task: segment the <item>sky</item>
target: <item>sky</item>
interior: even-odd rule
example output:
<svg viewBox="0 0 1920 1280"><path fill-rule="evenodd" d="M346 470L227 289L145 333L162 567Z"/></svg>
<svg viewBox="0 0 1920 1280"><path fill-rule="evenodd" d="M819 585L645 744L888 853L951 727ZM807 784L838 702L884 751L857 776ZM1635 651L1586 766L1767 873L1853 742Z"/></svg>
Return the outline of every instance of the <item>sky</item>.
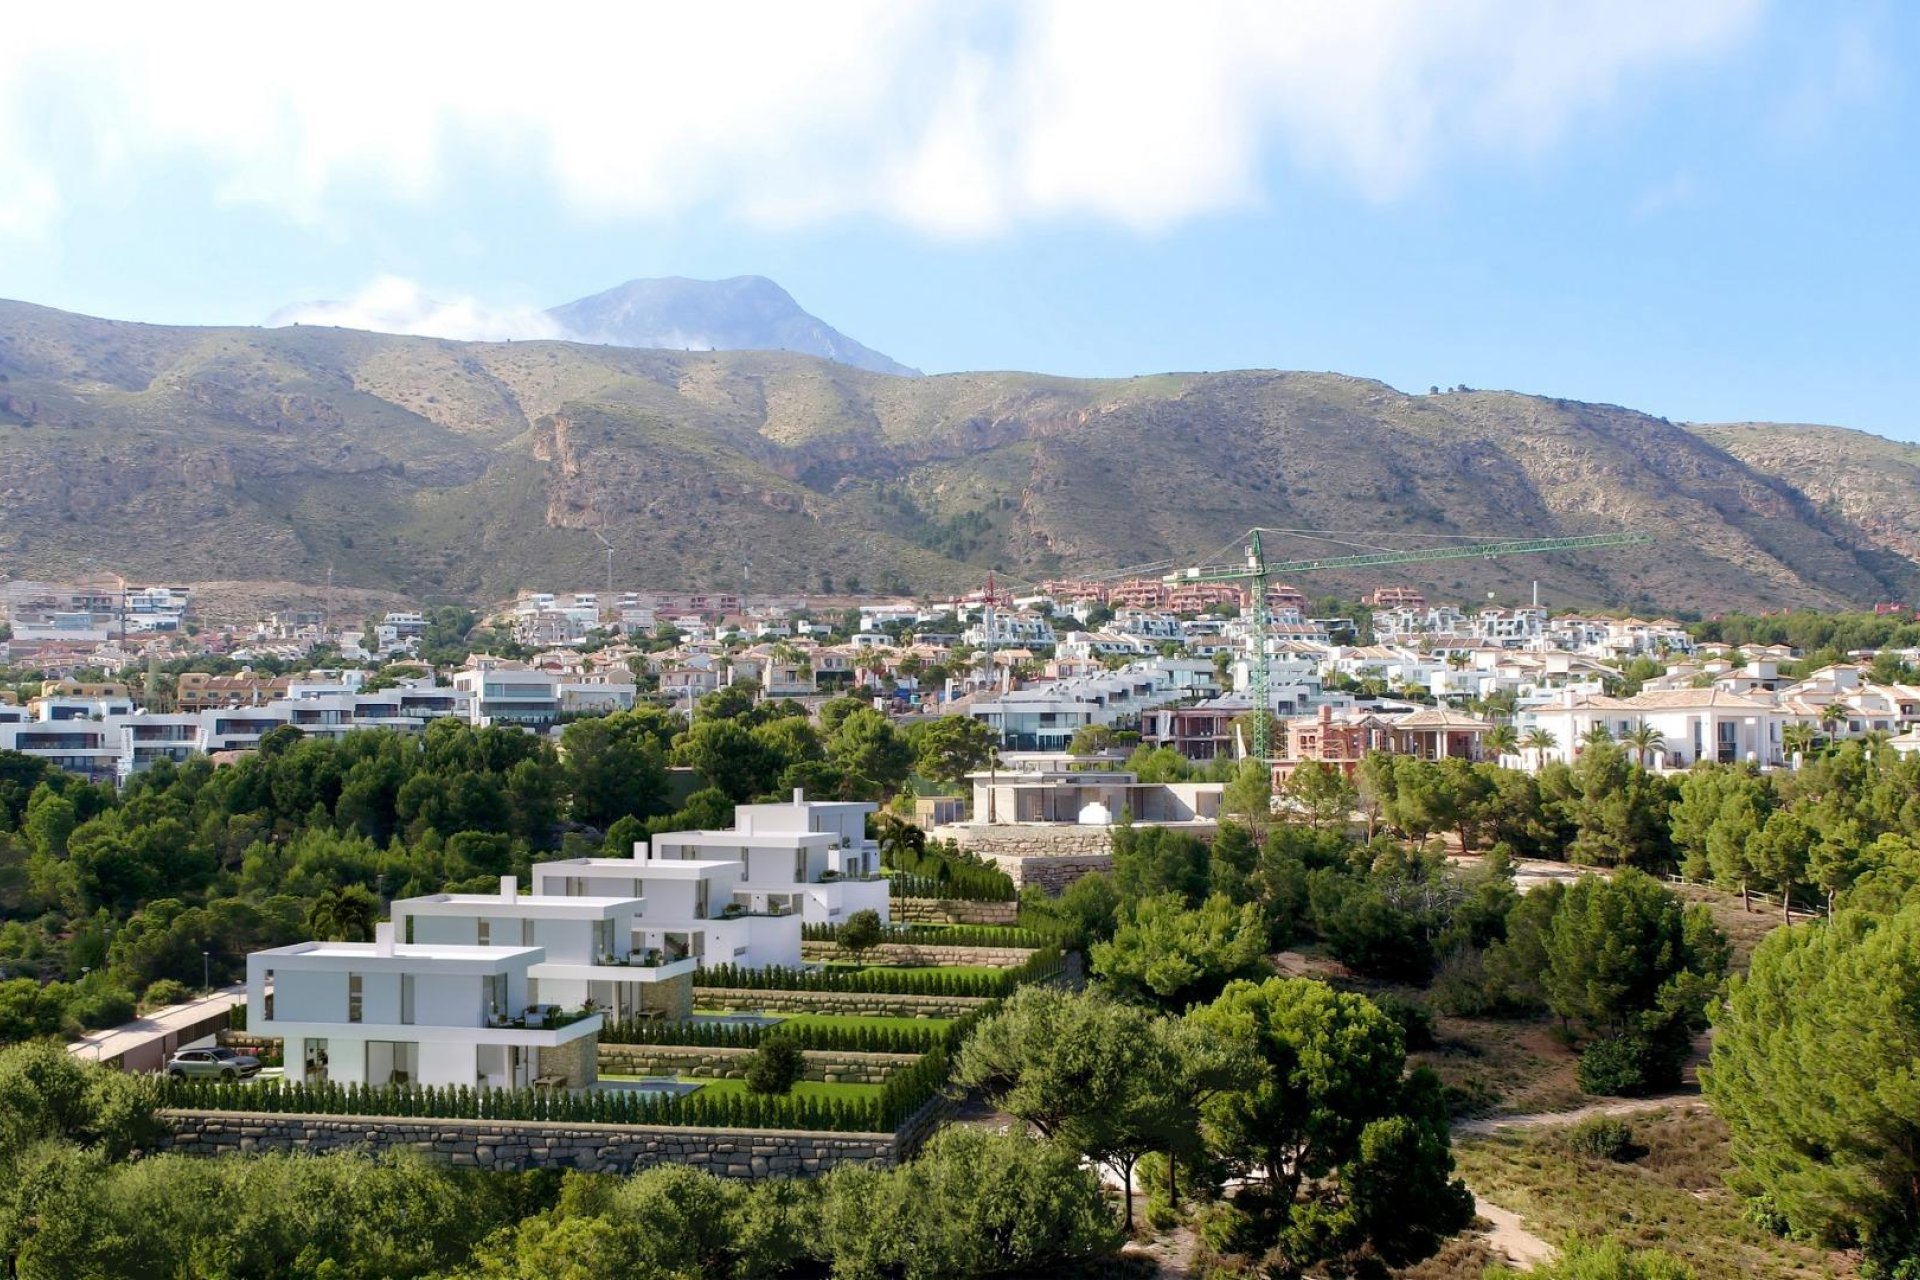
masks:
<svg viewBox="0 0 1920 1280"><path fill-rule="evenodd" d="M1410 389L1468 384L1623 404L1678 420L1825 421L1920 440L1920 95L1920 5L1868 0L1448 0L866 3L686 6L358 5L35 6L9 16L0 49L0 295L113 318L192 324L259 323L290 305L327 298L367 325L469 338L542 334L542 309L640 276L765 274L846 334L927 372L1014 368L1088 377L1252 367L1338 370Z"/></svg>

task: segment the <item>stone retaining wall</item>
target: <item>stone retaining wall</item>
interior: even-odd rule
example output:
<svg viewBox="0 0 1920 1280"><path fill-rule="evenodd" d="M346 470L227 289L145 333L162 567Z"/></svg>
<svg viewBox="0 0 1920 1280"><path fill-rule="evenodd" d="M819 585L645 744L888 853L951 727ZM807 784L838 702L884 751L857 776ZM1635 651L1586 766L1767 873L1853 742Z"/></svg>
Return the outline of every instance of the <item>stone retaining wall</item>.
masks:
<svg viewBox="0 0 1920 1280"><path fill-rule="evenodd" d="M890 1165L912 1150L938 1122L923 1108L896 1135L735 1129L701 1129L514 1121L393 1118L171 1110L160 1112L173 1151L198 1155L297 1151L316 1153L348 1149L422 1151L454 1165L498 1170L565 1169L621 1174L665 1163L682 1164L721 1176L743 1178L808 1176L848 1163Z"/></svg>
<svg viewBox="0 0 1920 1280"><path fill-rule="evenodd" d="M873 1016L951 1018L960 1016L988 1002L986 997L946 996L696 987L692 995L698 1007L739 1011L756 1011Z"/></svg>
<svg viewBox="0 0 1920 1280"><path fill-rule="evenodd" d="M1014 968L1026 963L1034 953L1032 949L1011 947L967 946L909 942L905 943L882 943L865 953L864 959L910 965L986 965L1004 968ZM836 942L825 940L809 940L802 943L802 959L809 962L847 959L847 953Z"/></svg>
<svg viewBox="0 0 1920 1280"><path fill-rule="evenodd" d="M605 1073L675 1075L692 1078L743 1078L750 1049L694 1046L601 1044L598 1067ZM881 1084L894 1072L914 1064L919 1055L806 1050L804 1079L817 1082Z"/></svg>
<svg viewBox="0 0 1920 1280"><path fill-rule="evenodd" d="M941 923L1011 925L1018 923L1018 903L899 897L890 900L891 918L895 923Z"/></svg>

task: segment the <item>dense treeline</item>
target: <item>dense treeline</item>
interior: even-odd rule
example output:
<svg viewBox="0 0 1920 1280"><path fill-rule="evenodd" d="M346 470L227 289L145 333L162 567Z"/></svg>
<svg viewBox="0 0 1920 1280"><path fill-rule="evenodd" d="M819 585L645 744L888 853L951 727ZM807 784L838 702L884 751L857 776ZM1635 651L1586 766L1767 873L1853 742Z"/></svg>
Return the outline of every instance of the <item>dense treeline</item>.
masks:
<svg viewBox="0 0 1920 1280"><path fill-rule="evenodd" d="M1920 1272L1920 1099L1913 1068L1920 1057L1920 851L1905 842L1839 894L1833 919L1771 933L1756 951L1748 974L1733 981L1729 998L1717 1012L1711 1069L1703 1073L1706 1094L1732 1129L1736 1189L1747 1196L1751 1216L1781 1231L1828 1247L1858 1249L1865 1255L1864 1275L1900 1279Z"/></svg>
<svg viewBox="0 0 1920 1280"><path fill-rule="evenodd" d="M116 1074L72 1059L54 1045L0 1049L0 1265L26 1280L179 1276L224 1280L270 1276L330 1280L443 1277L447 1280L700 1280L705 1277L964 1277L1007 1273L1053 1274L1113 1249L1118 1237L1094 1176L1064 1149L1030 1139L962 1129L937 1136L919 1158L896 1171L845 1168L811 1181L733 1182L670 1165L623 1178L575 1173L504 1174L451 1168L418 1155L269 1156L211 1160L170 1154L127 1158L155 1144L158 1081Z"/></svg>

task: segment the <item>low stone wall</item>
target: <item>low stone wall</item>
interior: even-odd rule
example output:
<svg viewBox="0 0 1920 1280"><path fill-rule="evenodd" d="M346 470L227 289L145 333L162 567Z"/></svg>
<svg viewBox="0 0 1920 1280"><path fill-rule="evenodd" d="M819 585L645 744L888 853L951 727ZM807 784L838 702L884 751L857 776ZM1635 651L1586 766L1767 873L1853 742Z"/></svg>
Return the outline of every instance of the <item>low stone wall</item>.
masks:
<svg viewBox="0 0 1920 1280"><path fill-rule="evenodd" d="M958 1017L988 1002L986 997L946 996L696 987L693 993L697 1006L734 1011L757 1011L872 1016L946 1018Z"/></svg>
<svg viewBox="0 0 1920 1280"><path fill-rule="evenodd" d="M1113 827L1034 823L1030 824L962 824L940 829L938 835L952 839L964 850L984 857L1038 855L1099 855L1111 853Z"/></svg>
<svg viewBox="0 0 1920 1280"><path fill-rule="evenodd" d="M1063 824L1003 825L967 824L941 829L941 834L955 840L962 848L988 861L1010 877L1018 888L1036 886L1055 895L1083 875L1111 870L1112 828Z"/></svg>
<svg viewBox="0 0 1920 1280"><path fill-rule="evenodd" d="M753 1178L807 1176L847 1163L890 1165L924 1139L924 1111L911 1118L897 1135L737 1129L700 1129L488 1120L417 1119L169 1110L160 1113L173 1151L197 1155L414 1149L459 1166L498 1170L567 1169L622 1175L659 1164L682 1164L724 1177Z"/></svg>
<svg viewBox="0 0 1920 1280"><path fill-rule="evenodd" d="M945 923L999 925L1018 924L1018 903L903 897L897 897L890 900L891 918L896 923Z"/></svg>
<svg viewBox="0 0 1920 1280"><path fill-rule="evenodd" d="M651 1075L675 1075L700 1079L744 1078L745 1062L753 1050L742 1048L688 1046L604 1044L600 1046L599 1067L602 1072ZM819 1082L881 1084L894 1072L914 1064L919 1055L808 1050L804 1054L806 1080Z"/></svg>
<svg viewBox="0 0 1920 1280"><path fill-rule="evenodd" d="M1034 954L1031 949L1010 947L958 946L913 942L879 944L865 953L864 959L910 965L985 965L1006 968L1015 968L1025 963ZM846 959L848 954L834 941L810 940L802 942L802 957L806 962Z"/></svg>

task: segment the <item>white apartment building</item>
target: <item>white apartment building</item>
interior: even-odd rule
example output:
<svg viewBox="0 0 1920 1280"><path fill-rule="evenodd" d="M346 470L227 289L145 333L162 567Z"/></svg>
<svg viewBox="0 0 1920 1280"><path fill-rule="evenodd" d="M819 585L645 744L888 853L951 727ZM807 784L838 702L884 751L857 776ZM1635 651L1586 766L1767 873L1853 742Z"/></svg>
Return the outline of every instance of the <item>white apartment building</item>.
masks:
<svg viewBox="0 0 1920 1280"><path fill-rule="evenodd" d="M248 1005L252 1032L283 1037L288 1081L528 1088L538 1080L581 1087L593 1083L600 1015L594 1013L566 1022L531 998L529 970L546 957L542 947L396 943L392 924L382 923L372 943L308 942L256 952L248 956Z"/></svg>
<svg viewBox="0 0 1920 1280"><path fill-rule="evenodd" d="M995 647L1052 647L1057 641L1050 621L1043 615L996 611L993 616L991 637L988 632L985 618L971 624L962 633L962 642L979 648L991 643Z"/></svg>
<svg viewBox="0 0 1920 1280"><path fill-rule="evenodd" d="M644 945L644 898L519 894L516 877L504 876L497 894L437 894L397 900L390 907L397 938L407 944L541 948L544 957L529 968L528 1003L577 1008L588 1004L618 1021L653 1012L681 1018L691 1014L691 976L697 964L693 958L669 959L663 951Z"/></svg>

